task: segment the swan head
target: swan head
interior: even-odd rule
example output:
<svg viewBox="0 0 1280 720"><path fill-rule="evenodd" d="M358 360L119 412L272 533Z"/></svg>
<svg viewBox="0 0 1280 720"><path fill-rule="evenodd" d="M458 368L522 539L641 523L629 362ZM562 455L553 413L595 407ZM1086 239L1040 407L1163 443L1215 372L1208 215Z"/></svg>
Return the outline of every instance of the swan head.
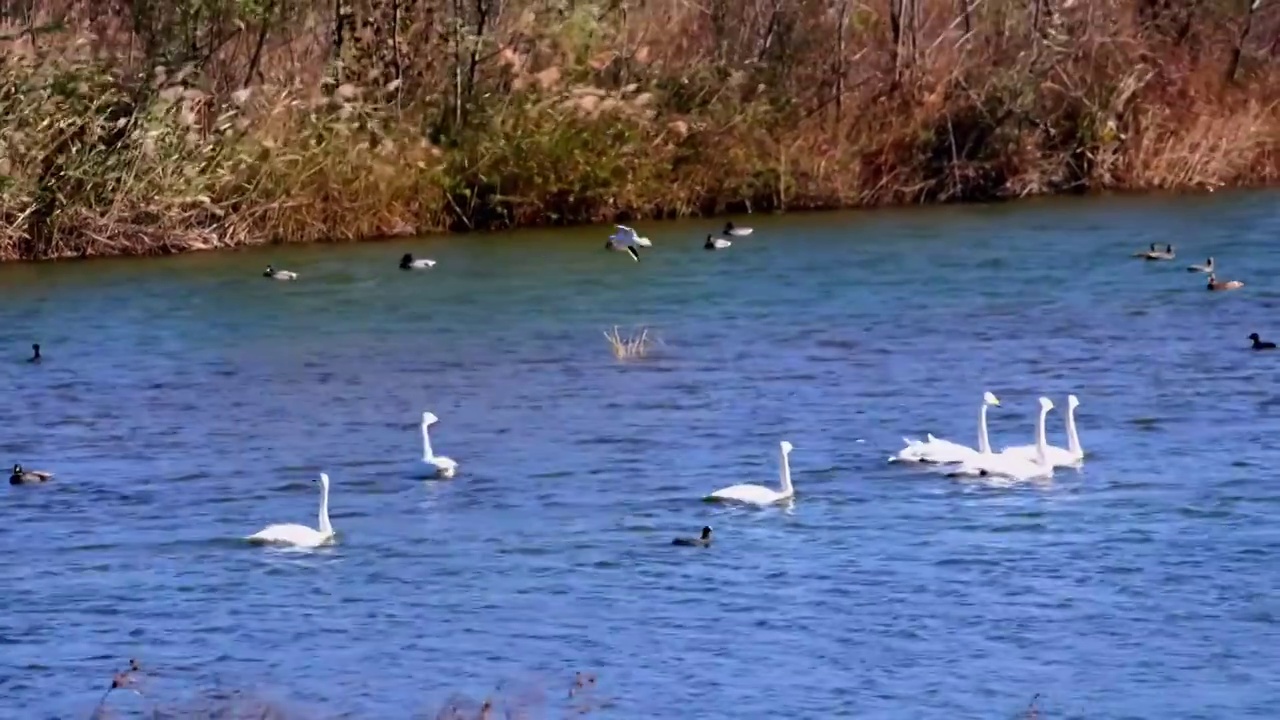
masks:
<svg viewBox="0 0 1280 720"><path fill-rule="evenodd" d="M788 441L780 441L780 446L783 453L790 453L793 449L793 445Z"/></svg>
<svg viewBox="0 0 1280 720"><path fill-rule="evenodd" d="M439 421L439 418L429 411L425 411L422 416L422 421L424 425L428 425L433 424Z"/></svg>
<svg viewBox="0 0 1280 720"><path fill-rule="evenodd" d="M1054 405L1050 399L1046 397L1039 397L1039 403L1041 410L1046 412L1053 409Z"/></svg>
<svg viewBox="0 0 1280 720"><path fill-rule="evenodd" d="M1080 405L1077 395L1072 394L1068 396L1068 409L1074 409Z"/></svg>
<svg viewBox="0 0 1280 720"><path fill-rule="evenodd" d="M983 400L985 405L994 406L1000 406L1000 402L996 396L988 391L984 393Z"/></svg>
<svg viewBox="0 0 1280 720"><path fill-rule="evenodd" d="M318 481L322 487L328 488L330 483L330 478L326 473L320 472Z"/></svg>

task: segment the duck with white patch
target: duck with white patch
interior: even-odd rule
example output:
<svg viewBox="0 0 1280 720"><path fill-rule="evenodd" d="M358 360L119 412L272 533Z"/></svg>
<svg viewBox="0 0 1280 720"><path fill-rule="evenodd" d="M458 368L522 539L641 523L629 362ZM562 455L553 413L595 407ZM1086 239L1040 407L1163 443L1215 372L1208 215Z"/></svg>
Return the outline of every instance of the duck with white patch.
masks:
<svg viewBox="0 0 1280 720"><path fill-rule="evenodd" d="M17 485L38 484L46 482L50 480L54 477L53 473L43 471L25 470L21 464L14 464L9 481L11 485Z"/></svg>
<svg viewBox="0 0 1280 720"><path fill-rule="evenodd" d="M415 259L412 254L407 253L402 256L399 265L399 269L404 270L416 270L429 269L435 265L436 261L429 259Z"/></svg>
<svg viewBox="0 0 1280 720"><path fill-rule="evenodd" d="M724 238L718 237L708 234L705 242L703 246L705 250L718 250L730 247L732 242Z"/></svg>
<svg viewBox="0 0 1280 720"><path fill-rule="evenodd" d="M1238 289L1244 286L1244 282L1236 280L1222 281L1217 281L1215 275L1211 273L1208 278L1207 289L1210 291L1225 291Z"/></svg>
<svg viewBox="0 0 1280 720"><path fill-rule="evenodd" d="M725 224L722 233L723 235L739 237L744 237L752 234L754 228L746 227L739 227L730 221Z"/></svg>
<svg viewBox="0 0 1280 720"><path fill-rule="evenodd" d="M1151 243L1148 250L1135 253L1133 257L1139 257L1146 260L1152 261L1173 260L1176 256L1173 246L1169 243L1164 250L1158 250L1156 243Z"/></svg>
<svg viewBox="0 0 1280 720"><path fill-rule="evenodd" d="M281 281L288 281L297 280L298 276L296 272L275 269L272 265L268 265L263 274L264 277Z"/></svg>

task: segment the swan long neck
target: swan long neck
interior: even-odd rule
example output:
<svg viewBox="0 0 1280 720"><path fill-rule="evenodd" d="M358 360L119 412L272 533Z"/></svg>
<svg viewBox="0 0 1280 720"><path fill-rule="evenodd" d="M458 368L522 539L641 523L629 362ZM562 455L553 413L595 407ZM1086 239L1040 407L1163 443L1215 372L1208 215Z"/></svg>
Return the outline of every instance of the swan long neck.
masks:
<svg viewBox="0 0 1280 720"><path fill-rule="evenodd" d="M1070 407L1068 413L1066 423L1068 438L1068 450L1074 455L1082 455L1083 453L1076 426L1074 415L1075 411L1075 407Z"/></svg>
<svg viewBox="0 0 1280 720"><path fill-rule="evenodd" d="M990 454L991 450L989 440L987 424L987 414L988 406L984 403L980 410L980 420L978 442L979 452L983 454Z"/></svg>
<svg viewBox="0 0 1280 720"><path fill-rule="evenodd" d="M1037 461L1042 465L1048 465L1047 450L1046 427L1046 419L1049 409L1047 408L1042 408L1038 420L1036 434L1036 447Z"/></svg>
<svg viewBox="0 0 1280 720"><path fill-rule="evenodd" d="M329 482L324 482L321 489L322 491L318 517L319 531L324 534L333 534L333 529L329 515Z"/></svg>
<svg viewBox="0 0 1280 720"><path fill-rule="evenodd" d="M434 456L429 437L429 424L424 421L421 426L423 446L423 460L429 462L433 460Z"/></svg>
<svg viewBox="0 0 1280 720"><path fill-rule="evenodd" d="M784 450L780 450L780 455L781 465L780 470L781 490L783 494L789 496L794 493L789 465L788 453Z"/></svg>

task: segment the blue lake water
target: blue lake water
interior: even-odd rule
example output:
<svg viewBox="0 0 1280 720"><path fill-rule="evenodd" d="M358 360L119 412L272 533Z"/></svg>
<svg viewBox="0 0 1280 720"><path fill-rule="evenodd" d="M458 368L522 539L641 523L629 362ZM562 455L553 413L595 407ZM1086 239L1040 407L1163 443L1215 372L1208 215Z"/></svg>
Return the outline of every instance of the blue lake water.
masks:
<svg viewBox="0 0 1280 720"><path fill-rule="evenodd" d="M700 249L711 223L637 224L656 246L639 263L601 248L609 229L595 228L345 246L272 248L161 259L0 266L1 460L57 472L48 486L0 488L0 718L86 718L125 657L151 667L144 696L112 695L118 718L217 687L253 689L328 718L429 717L455 691L479 697L501 682L545 695L550 718L577 670L597 674L595 717L713 719L760 717L995 718L1014 716L1036 693L1050 718L1273 718L1280 703L1280 448L1280 355L1248 351L1249 332L1280 340L1280 195L1245 193L1196 198L1092 199L975 207L736 218L756 231L723 253ZM885 463L905 435L934 434L973 446L983 390L1004 401L989 417L994 446L1031 443L1038 395L1050 396L1049 441L1063 446L1066 395L1075 392L1086 463L1045 483L1000 487ZM331 475L336 546L302 553L252 547L241 539L272 522L315 523L318 471ZM791 440L795 503L765 510L717 506L700 498L733 482L776 483L778 441ZM647 359L617 362L601 334L613 326L648 325L663 341ZM420 480L419 416L430 409L435 450L461 462L455 480ZM1242 291L1211 294L1185 266L1210 254ZM1152 264L1128 256L1151 241L1176 245L1177 261ZM711 549L669 546L707 523L716 531ZM395 269L403 251L440 262L425 274ZM301 273L295 284L259 277L267 262ZM45 363L23 363L30 342L43 344Z"/></svg>

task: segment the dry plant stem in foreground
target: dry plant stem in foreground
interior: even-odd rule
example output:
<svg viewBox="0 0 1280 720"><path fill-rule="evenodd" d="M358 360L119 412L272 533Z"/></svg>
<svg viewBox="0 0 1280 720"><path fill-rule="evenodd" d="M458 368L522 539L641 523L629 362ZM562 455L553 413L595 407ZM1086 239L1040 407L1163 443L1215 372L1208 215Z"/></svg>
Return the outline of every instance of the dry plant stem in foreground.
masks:
<svg viewBox="0 0 1280 720"><path fill-rule="evenodd" d="M1280 3L1218 0L873 0L754 0L574 2L559 0L294 0L283 2L28 0L0 22L0 260L163 253L272 242L346 241L424 232L681 216L729 211L833 208L877 204L991 200L1039 194L1109 190L1198 189L1271 183L1280 178Z"/></svg>
<svg viewBox="0 0 1280 720"><path fill-rule="evenodd" d="M614 326L611 331L605 331L604 335L608 341L615 358L622 360L643 358L647 356L654 342L650 337L648 328L641 328L637 331L633 331L627 336L622 336L618 327Z"/></svg>
<svg viewBox="0 0 1280 720"><path fill-rule="evenodd" d="M204 693L196 700L176 705L151 701L145 715L156 720L307 720L327 716L299 712L252 694L221 687ZM434 713L412 713L408 711L399 717L432 718L436 720L512 720L559 716L551 712L546 692L537 685L504 682L481 701L459 694L450 697ZM568 713L563 717L585 717L608 704L608 698L597 696L596 674L588 672L577 672L561 709ZM137 692L135 685L142 670L136 660L131 660L129 670L114 674L112 683L91 716L91 720L107 720L121 716L109 712L108 697L113 690L124 689Z"/></svg>

